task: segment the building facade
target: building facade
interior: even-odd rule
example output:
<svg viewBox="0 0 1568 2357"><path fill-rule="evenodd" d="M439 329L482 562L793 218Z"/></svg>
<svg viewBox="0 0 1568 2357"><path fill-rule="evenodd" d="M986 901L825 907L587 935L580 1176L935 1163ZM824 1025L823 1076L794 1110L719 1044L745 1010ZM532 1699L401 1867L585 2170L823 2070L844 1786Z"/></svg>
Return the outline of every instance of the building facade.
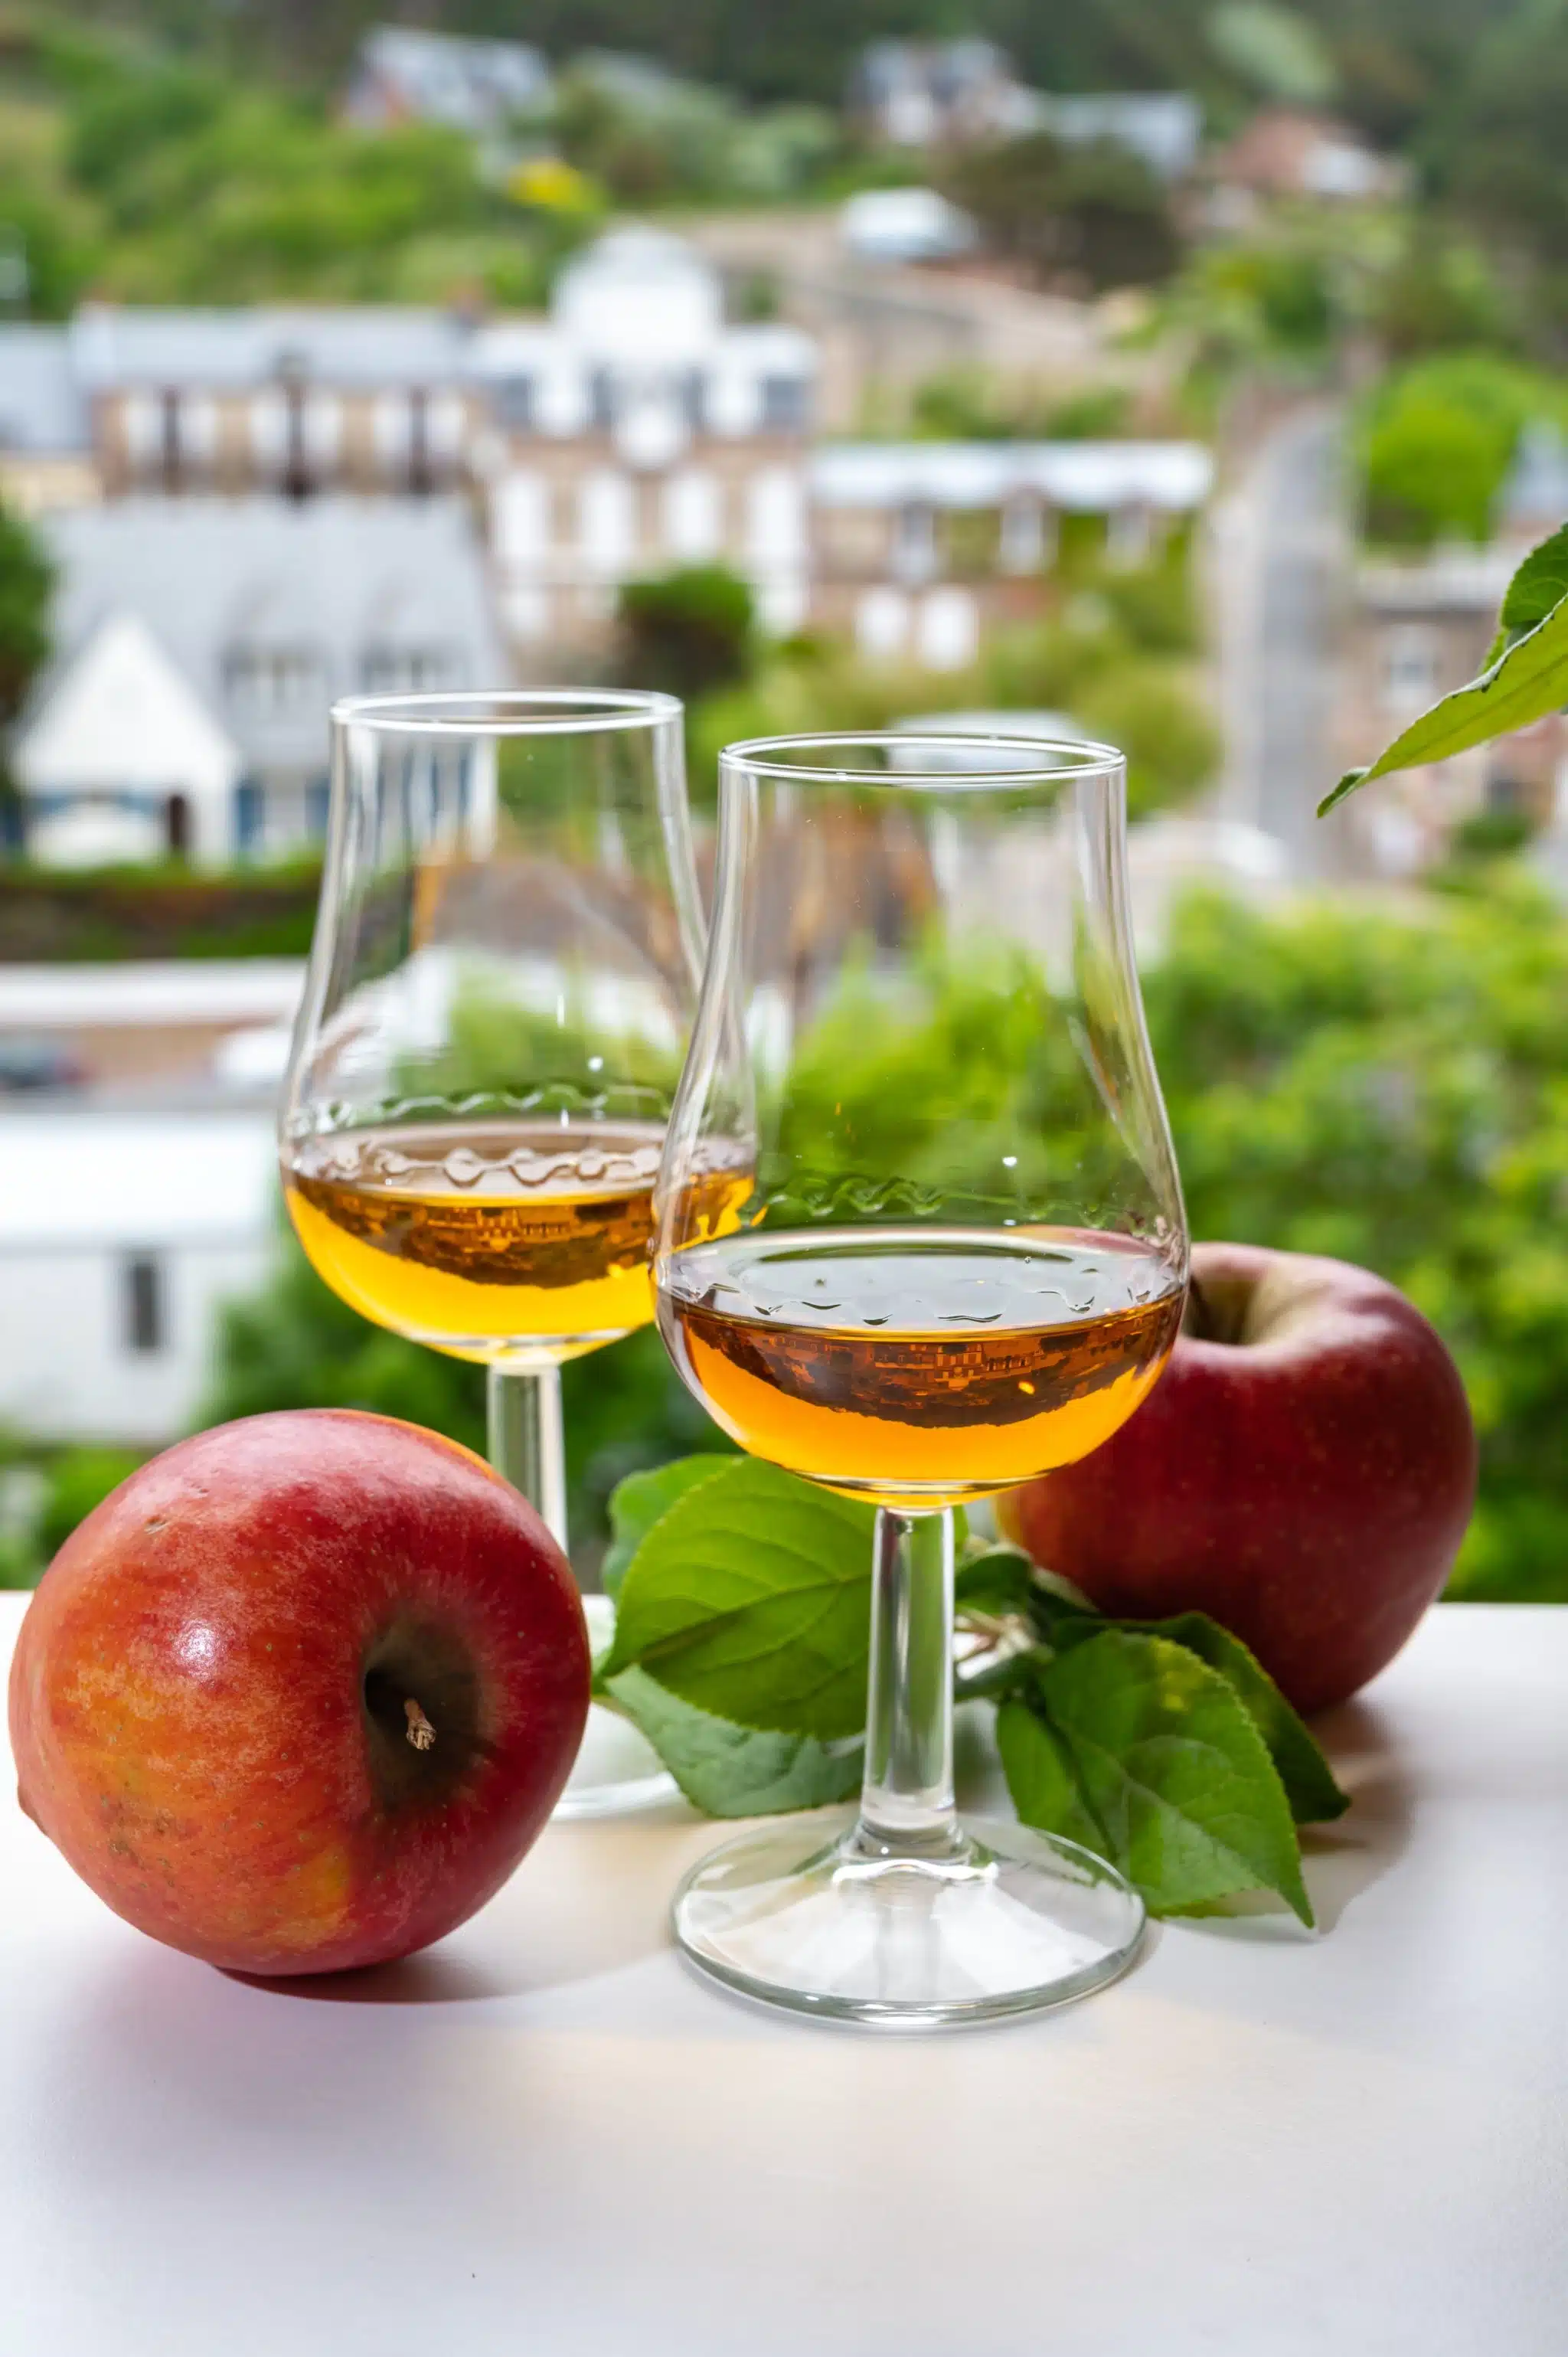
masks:
<svg viewBox="0 0 1568 2357"><path fill-rule="evenodd" d="M1518 550L1505 544L1485 550L1446 550L1421 562L1363 561L1355 576L1336 702L1337 768L1365 764L1435 700L1473 680L1483 670ZM1352 865L1358 871L1395 877L1418 872L1444 857L1456 827L1484 813L1507 813L1540 832L1553 823L1567 745L1563 717L1557 714L1442 762L1402 771L1361 790L1344 807L1339 823L1354 839Z"/></svg>
<svg viewBox="0 0 1568 2357"><path fill-rule="evenodd" d="M1048 571L1064 514L1102 516L1111 559L1133 564L1148 556L1165 533L1204 503L1212 483L1212 459L1200 444L1122 442L844 443L825 446L813 454L811 473L813 549L812 618L821 627L850 635L864 657L954 671L972 662L985 631L1039 615L1049 595Z"/></svg>
<svg viewBox="0 0 1568 2357"><path fill-rule="evenodd" d="M484 490L503 615L517 658L526 673L549 653L580 657L606 648L620 582L680 565L724 562L750 581L765 627L787 632L806 619L810 582L808 451L816 363L812 341L794 328L726 323L718 274L685 243L656 232L627 230L602 240L562 273L547 320L497 323L474 338L471 381L489 424L474 457Z"/></svg>
<svg viewBox="0 0 1568 2357"><path fill-rule="evenodd" d="M64 330L70 372L84 407L93 457L106 495L261 492L305 499L330 490L415 496L451 487L465 478L473 406L467 370L472 323L435 309L368 307L178 311L90 305Z"/></svg>
<svg viewBox="0 0 1568 2357"><path fill-rule="evenodd" d="M490 686L507 674L484 555L467 501L452 497L395 500L328 496L301 503L259 498L128 499L47 519L47 539L59 570L56 661L37 691L11 753L33 856L59 865L91 866L178 855L208 867L282 855L320 842L326 826L328 707L342 694Z"/></svg>

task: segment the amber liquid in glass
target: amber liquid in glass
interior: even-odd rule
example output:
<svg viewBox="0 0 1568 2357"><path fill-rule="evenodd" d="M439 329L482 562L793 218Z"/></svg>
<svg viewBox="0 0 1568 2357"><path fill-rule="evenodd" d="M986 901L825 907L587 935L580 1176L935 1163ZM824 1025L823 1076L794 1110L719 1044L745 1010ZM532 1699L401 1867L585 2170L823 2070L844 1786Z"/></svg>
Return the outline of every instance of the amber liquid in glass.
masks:
<svg viewBox="0 0 1568 2357"><path fill-rule="evenodd" d="M656 1125L470 1121L369 1129L311 1139L284 1168L290 1217L316 1269L342 1299L381 1325L459 1357L489 1361L570 1358L649 1322L654 1312L648 1251L652 1229L651 1195L663 1135ZM715 1231L725 1201L738 1191L733 1179L714 1181L714 1217L699 1216L698 1228Z"/></svg>
<svg viewBox="0 0 1568 2357"><path fill-rule="evenodd" d="M1156 1254L1118 1237L910 1229L742 1234L686 1246L669 1260L657 1307L665 1342L714 1417L747 1451L837 1487L896 1502L937 1504L982 1496L1088 1454L1124 1422L1152 1387L1176 1340L1185 1289Z"/></svg>

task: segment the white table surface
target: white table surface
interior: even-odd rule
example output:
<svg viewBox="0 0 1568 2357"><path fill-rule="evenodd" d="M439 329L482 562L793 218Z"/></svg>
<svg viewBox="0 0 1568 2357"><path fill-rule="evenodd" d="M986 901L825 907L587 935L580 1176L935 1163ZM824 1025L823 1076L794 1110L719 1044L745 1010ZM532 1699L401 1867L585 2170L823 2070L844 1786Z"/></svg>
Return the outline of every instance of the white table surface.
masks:
<svg viewBox="0 0 1568 2357"><path fill-rule="evenodd" d="M1308 1877L1326 1930L1314 1940L1279 1918L1164 1927L1127 1981L1059 2015L945 2039L894 2039L764 2015L696 1980L669 1949L663 1910L677 1871L714 1836L687 1813L550 1831L499 1900L426 1957L382 1974L277 1991L240 1983L153 1944L104 1910L9 1802L0 1805L0 2349L9 2357L1564 2357L1568 2335L1568 1610L1444 1609L1391 1671L1326 1728L1356 1809L1314 1846ZM7 1643L25 1599L0 1599Z"/></svg>

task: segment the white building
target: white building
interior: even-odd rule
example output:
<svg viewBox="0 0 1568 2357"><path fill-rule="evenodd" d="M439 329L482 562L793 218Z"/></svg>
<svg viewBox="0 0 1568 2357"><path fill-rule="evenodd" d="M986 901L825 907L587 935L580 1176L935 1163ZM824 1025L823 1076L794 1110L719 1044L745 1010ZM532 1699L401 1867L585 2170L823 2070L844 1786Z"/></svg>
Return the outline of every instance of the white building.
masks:
<svg viewBox="0 0 1568 2357"><path fill-rule="evenodd" d="M811 339L789 326L726 324L717 271L681 239L632 229L601 239L562 272L547 319L501 322L475 335L471 368L494 423L483 465L507 626L520 651L602 640L622 581L683 564L724 561L750 580L766 626L786 631L804 619L809 587L807 448L816 353Z"/></svg>
<svg viewBox="0 0 1568 2357"><path fill-rule="evenodd" d="M848 631L865 658L959 671L973 662L985 629L1030 618L1040 610L1061 514L1102 517L1111 561L1134 564L1149 554L1165 531L1201 507L1213 483L1212 456L1198 443L1124 441L838 443L823 446L811 456L813 619L824 627Z"/></svg>
<svg viewBox="0 0 1568 2357"><path fill-rule="evenodd" d="M342 109L346 121L379 130L411 121L431 122L482 137L504 132L512 118L536 111L548 101L553 84L547 62L539 49L519 42L461 38L403 26L372 27L360 41Z"/></svg>
<svg viewBox="0 0 1568 2357"><path fill-rule="evenodd" d="M395 500L328 497L313 500L132 498L46 518L48 543L60 570L54 626L58 653L23 722L11 754L31 854L40 861L84 866L179 854L207 867L279 855L321 839L327 820L328 708L347 693L492 686L506 677L483 557L465 504L456 497Z"/></svg>
<svg viewBox="0 0 1568 2357"><path fill-rule="evenodd" d="M976 227L970 216L932 188L921 187L862 190L846 200L840 212L840 237L847 252L860 261L888 265L950 261L972 250L979 242Z"/></svg>
<svg viewBox="0 0 1568 2357"><path fill-rule="evenodd" d="M271 1111L180 1114L104 1110L85 1107L0 1112L0 1421L43 1440L93 1439L156 1446L177 1437L192 1421L208 1383L219 1313L224 1302L256 1286L267 1269L274 1231L277 1160Z"/></svg>

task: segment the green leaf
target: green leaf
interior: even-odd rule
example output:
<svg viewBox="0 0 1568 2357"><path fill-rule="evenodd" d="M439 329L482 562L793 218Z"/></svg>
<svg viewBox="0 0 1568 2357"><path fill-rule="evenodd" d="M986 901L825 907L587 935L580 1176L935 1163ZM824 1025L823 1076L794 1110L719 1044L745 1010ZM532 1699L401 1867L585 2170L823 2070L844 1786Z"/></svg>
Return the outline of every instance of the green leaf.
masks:
<svg viewBox="0 0 1568 2357"><path fill-rule="evenodd" d="M624 1575L618 1608L617 1641L606 1674L639 1665L683 1701L748 1728L835 1740L864 1730L874 1513L872 1508L817 1488L759 1460L741 1458L674 1501L646 1535Z"/></svg>
<svg viewBox="0 0 1568 2357"><path fill-rule="evenodd" d="M625 1478L618 1484L608 1502L612 1537L602 1564L601 1576L606 1592L617 1598L626 1571L642 1540L679 1496L736 1462L732 1456L713 1453L690 1456Z"/></svg>
<svg viewBox="0 0 1568 2357"><path fill-rule="evenodd" d="M1040 1711L1022 1699L1004 1700L997 1710L995 1734L1007 1784L1021 1822L1081 1845L1101 1858L1112 1855L1107 1834L1088 1807L1068 1749Z"/></svg>
<svg viewBox="0 0 1568 2357"><path fill-rule="evenodd" d="M969 1612L997 1618L1026 1613L1036 1584L1031 1560L1018 1549L994 1548L975 1555L957 1566L955 1576L955 1609L960 1619Z"/></svg>
<svg viewBox="0 0 1568 2357"><path fill-rule="evenodd" d="M1411 766L1438 761L1545 716L1568 703L1568 597L1563 598L1534 627L1512 643L1476 681L1449 694L1414 721L1369 767L1348 772L1317 807L1321 817L1367 780Z"/></svg>
<svg viewBox="0 0 1568 2357"><path fill-rule="evenodd" d="M1500 611L1498 634L1487 657L1488 663L1495 662L1506 646L1542 622L1568 592L1568 526L1566 522L1528 554L1509 583Z"/></svg>
<svg viewBox="0 0 1568 2357"><path fill-rule="evenodd" d="M1043 1604L1037 1598L1031 1616L1053 1652L1062 1653L1111 1628L1164 1639L1185 1647L1229 1681L1258 1728L1283 1786L1294 1820L1298 1824L1327 1822L1342 1815L1350 1803L1307 1727L1242 1641L1208 1616L1197 1610L1161 1620L1104 1619L1067 1608L1053 1598Z"/></svg>
<svg viewBox="0 0 1568 2357"><path fill-rule="evenodd" d="M715 1818L758 1815L817 1807L852 1798L861 1783L864 1744L856 1740L828 1747L810 1738L753 1732L682 1702L642 1670L623 1671L608 1686L614 1700L650 1741L684 1794L697 1807Z"/></svg>
<svg viewBox="0 0 1568 2357"><path fill-rule="evenodd" d="M1298 1824L1326 1823L1341 1816L1350 1804L1349 1797L1338 1785L1324 1753L1298 1715L1242 1641L1207 1615L1194 1610L1161 1621L1139 1624L1145 1631L1187 1647L1229 1681L1257 1727L1281 1780L1294 1821Z"/></svg>
<svg viewBox="0 0 1568 2357"><path fill-rule="evenodd" d="M1228 1681L1184 1646L1155 1636L1109 1629L1058 1655L1039 1671L1036 1690L1058 1740L1067 1748L1086 1809L1104 1829L1112 1857L1157 1913L1176 1912L1248 1889L1271 1889L1283 1898L1305 1924L1314 1921L1301 1873L1299 1846L1284 1791L1258 1728Z"/></svg>

